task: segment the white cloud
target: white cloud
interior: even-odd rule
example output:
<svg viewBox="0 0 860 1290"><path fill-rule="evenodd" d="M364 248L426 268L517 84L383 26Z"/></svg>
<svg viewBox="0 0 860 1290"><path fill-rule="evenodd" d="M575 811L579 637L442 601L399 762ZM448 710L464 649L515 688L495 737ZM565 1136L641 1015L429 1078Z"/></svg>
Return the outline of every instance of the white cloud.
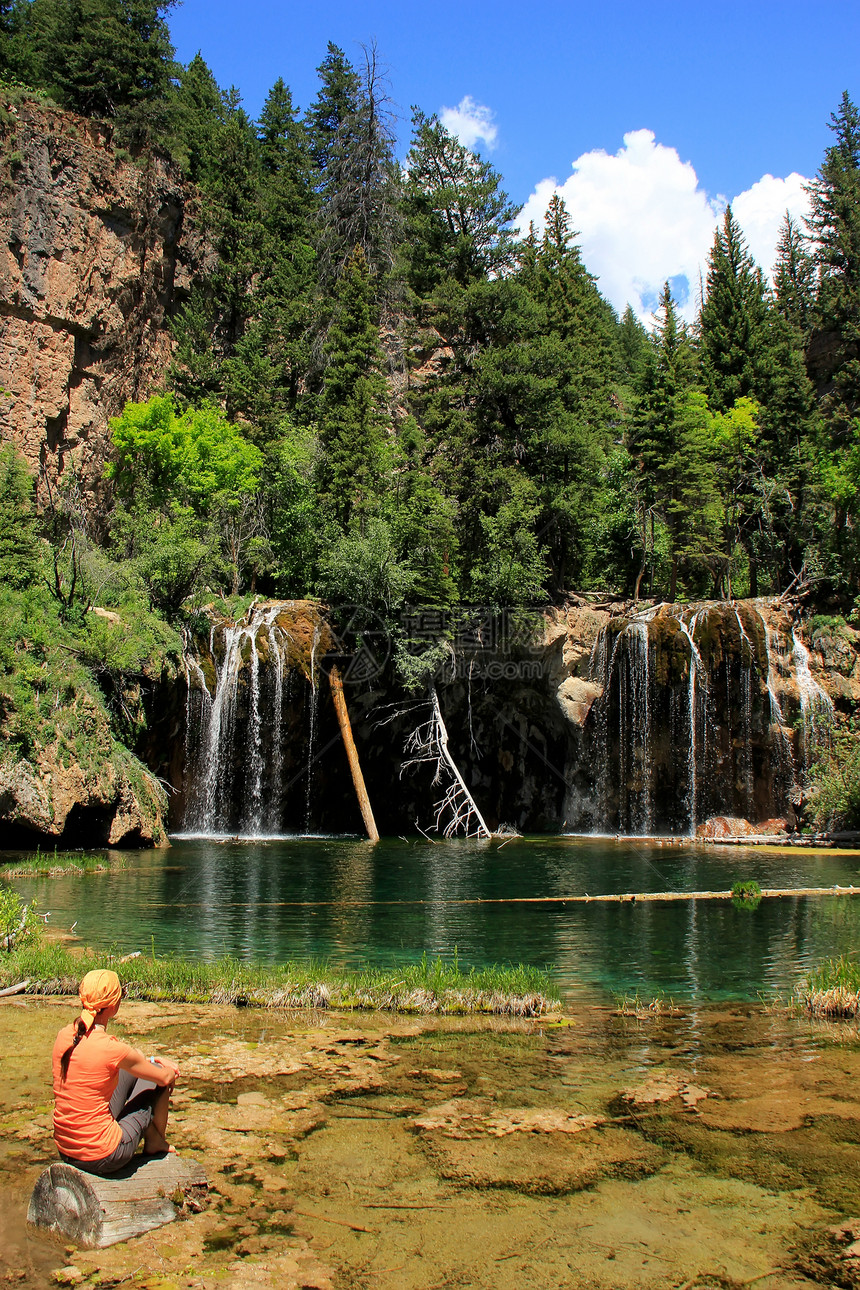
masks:
<svg viewBox="0 0 860 1290"><path fill-rule="evenodd" d="M691 321L697 310L700 272L704 272L715 229L726 205L723 196L712 197L701 187L691 162L682 162L676 150L656 142L653 131L642 129L625 133L623 147L613 156L599 149L582 155L573 164L573 174L561 185L553 177L539 182L519 217L523 233L532 220L540 231L548 202L556 191L565 200L588 269L598 277L600 290L621 314L629 301L638 317L648 323L663 283L670 279L683 316ZM769 273L773 262L779 227L786 209L800 219L808 208L803 177L795 173L783 180L767 175L732 201L733 210L757 262Z"/></svg>
<svg viewBox="0 0 860 1290"><path fill-rule="evenodd" d="M456 108L442 107L440 114L440 119L445 128L467 148L473 150L478 140L482 140L488 150L492 150L497 142L498 130L493 118L493 112L488 106L477 103L470 95L465 95Z"/></svg>
<svg viewBox="0 0 860 1290"><path fill-rule="evenodd" d="M767 173L749 189L737 196L732 203L733 212L744 232L749 249L758 264L769 274L773 268L780 227L787 209L799 223L809 210L809 199L803 189L810 181L794 171L783 180Z"/></svg>

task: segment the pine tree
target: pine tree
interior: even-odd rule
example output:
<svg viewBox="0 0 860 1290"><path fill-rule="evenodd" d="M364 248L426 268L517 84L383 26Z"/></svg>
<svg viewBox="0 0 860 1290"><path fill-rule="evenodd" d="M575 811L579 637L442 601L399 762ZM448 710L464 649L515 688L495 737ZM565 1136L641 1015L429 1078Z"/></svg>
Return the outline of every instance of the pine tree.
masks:
<svg viewBox="0 0 860 1290"><path fill-rule="evenodd" d="M860 408L860 111L845 91L838 110L830 119L835 141L827 150L817 179L810 187L811 206L810 229L816 243L816 260L819 272L818 311L820 332L836 340L819 346L832 355L816 363L816 379L823 384L832 382L833 388L826 400L825 408L834 441L838 443L845 439Z"/></svg>
<svg viewBox="0 0 860 1290"><path fill-rule="evenodd" d="M218 153L217 136L227 117L224 91L220 89L211 70L198 52L188 65L180 69L177 86L173 97L171 150L190 180L206 189L214 179L218 168Z"/></svg>
<svg viewBox="0 0 860 1290"><path fill-rule="evenodd" d="M778 312L805 342L808 338L812 329L816 295L816 271L814 258L808 248L806 238L790 213L786 211L777 246L777 257L773 272L775 304Z"/></svg>
<svg viewBox="0 0 860 1290"><path fill-rule="evenodd" d="M410 263L410 276L414 289L422 296L450 276L463 287L489 274L498 274L511 267L515 256L511 225L518 211L501 187L501 178L495 169L464 146L433 116L428 118L416 108L413 117L413 142L405 164L407 173L404 206L409 234L405 247Z"/></svg>
<svg viewBox="0 0 860 1290"><path fill-rule="evenodd" d="M33 506L33 481L25 459L15 446L7 445L0 447L0 581L21 588L34 581L38 571L39 561L35 514Z"/></svg>
<svg viewBox="0 0 860 1290"><path fill-rule="evenodd" d="M318 245L319 267L324 287L334 282L357 245L362 249L379 297L393 264L399 233L399 171L394 158L395 122L375 44L364 49L364 66L353 90L354 71L337 60L338 81L324 85L328 99L328 116L320 108L311 114L312 152L323 160L320 190L321 199ZM339 95L332 97L335 85Z"/></svg>
<svg viewBox="0 0 860 1290"><path fill-rule="evenodd" d="M228 405L252 422L262 440L273 438L284 415L296 409L301 382L309 367L315 259L312 243L316 197L311 186L311 168L305 127L297 121L289 88L279 78L267 98L257 128L261 169L258 181L259 237L252 288L248 300L249 322L224 365L224 389Z"/></svg>
<svg viewBox="0 0 860 1290"><path fill-rule="evenodd" d="M33 86L40 85L41 79L36 64L31 28L32 0L3 0L0 4L0 79L12 82L19 82Z"/></svg>
<svg viewBox="0 0 860 1290"><path fill-rule="evenodd" d="M699 319L699 343L702 377L711 408L716 411L725 411L740 397L759 398L762 364L768 362L766 288L762 273L749 254L740 228L728 206L721 228L717 229L709 260L705 299Z"/></svg>
<svg viewBox="0 0 860 1290"><path fill-rule="evenodd" d="M666 525L671 535L669 598L674 600L678 578L679 540L683 542L683 510L689 491L683 481L686 477L686 454L696 423L690 412L690 396L694 391L696 374L695 357L686 328L678 319L670 287L666 281L656 313L656 324L635 388L636 397L628 434L628 448L636 469L633 477L634 505L641 561L633 596L638 599L645 574L654 573L658 546L658 524Z"/></svg>
<svg viewBox="0 0 860 1290"><path fill-rule="evenodd" d="M672 452L661 464L659 475L664 497L665 520L670 537L672 562L669 599L675 600L678 572L684 573L687 588L700 595L702 590L717 596L723 593L722 577L732 553L723 548L723 504L720 492L712 418L705 393L701 389L689 388L675 403L674 412ZM710 575L711 585L702 586L701 577L706 573Z"/></svg>
<svg viewBox="0 0 860 1290"><path fill-rule="evenodd" d="M820 421L814 388L807 372L806 349L812 317L804 289L807 264L789 241L786 227L776 273L776 292L768 311L767 340L769 363L759 382L756 420L761 432L758 448L758 523L750 532L750 595L759 594L759 571L764 574L767 592L778 593L792 582L804 562L806 550L814 545L813 530L818 509L813 487L820 439Z"/></svg>
<svg viewBox="0 0 860 1290"><path fill-rule="evenodd" d="M358 111L360 83L359 77L341 49L329 41L326 57L317 69L321 84L316 100L306 114L306 126L310 140L311 157L318 176L318 184L324 184L330 157L344 124Z"/></svg>
<svg viewBox="0 0 860 1290"><path fill-rule="evenodd" d="M401 560L409 563L414 575L413 590L417 603L423 606L449 606L458 599L455 575L458 553L458 541L455 527L456 505L440 488L426 462L426 439L413 417L408 417L398 430L399 463L396 470L393 503L393 527Z"/></svg>
<svg viewBox="0 0 860 1290"><path fill-rule="evenodd" d="M203 141L200 182L206 195L205 225L219 256L207 280L196 288L173 325L178 347L170 374L179 393L190 403L224 395L229 416L248 412L245 390L252 393L257 373L247 381L233 379L223 363L234 358L257 308L252 286L260 267L262 232L259 204L260 158L255 130L239 103L237 90L221 93L222 118L208 141ZM210 164L208 155L218 158L218 165Z"/></svg>
<svg viewBox="0 0 860 1290"><path fill-rule="evenodd" d="M642 374L648 350L648 333L636 316L630 304L628 304L619 324L616 341L616 346L619 383L624 391L630 391Z"/></svg>
<svg viewBox="0 0 860 1290"><path fill-rule="evenodd" d="M528 447L527 464L539 487L541 531L548 546L553 569L553 588L559 592L580 577L587 557L587 539L599 502L599 485L614 411L612 400L612 350L614 318L597 290L595 279L585 270L564 202L554 194L545 217L545 228L536 262L535 299L542 312L541 335L529 344L526 362L545 372L550 384L542 392L542 406L520 411Z"/></svg>
<svg viewBox="0 0 860 1290"><path fill-rule="evenodd" d="M319 413L319 445L318 486L325 506L345 531L353 521L362 529L368 515L375 509L385 453L385 429L388 423L387 398L370 273L362 247L356 247L341 275L337 287L334 318L325 349L327 363Z"/></svg>
<svg viewBox="0 0 860 1290"><path fill-rule="evenodd" d="M174 53L165 16L176 0L32 0L27 20L27 32L32 51L32 67L41 84L66 107L83 114L115 119L125 142L142 143L162 135L167 123L166 107L174 68Z"/></svg>

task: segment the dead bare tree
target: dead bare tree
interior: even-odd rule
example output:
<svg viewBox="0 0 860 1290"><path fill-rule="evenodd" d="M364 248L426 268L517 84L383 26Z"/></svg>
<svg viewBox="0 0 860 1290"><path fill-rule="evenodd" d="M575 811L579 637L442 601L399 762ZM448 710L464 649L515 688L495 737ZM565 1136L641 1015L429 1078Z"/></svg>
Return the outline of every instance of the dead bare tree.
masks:
<svg viewBox="0 0 860 1290"><path fill-rule="evenodd" d="M395 161L396 117L389 94L387 72L380 62L375 42L362 47L364 57L357 107L340 125L328 162L323 202L320 213L321 226L318 247L320 271L325 280L336 280L356 246L361 246L379 292L391 269L400 230L398 203L399 171Z"/></svg>
<svg viewBox="0 0 860 1290"><path fill-rule="evenodd" d="M443 796L434 805L434 827L448 839L462 832L467 836L488 838L492 835L449 750L447 729L442 714L435 683L431 680L428 684L430 712L428 719L411 732L406 742L406 752L410 755L401 768L401 776L409 768L418 765L435 764L435 772L432 783L444 788Z"/></svg>

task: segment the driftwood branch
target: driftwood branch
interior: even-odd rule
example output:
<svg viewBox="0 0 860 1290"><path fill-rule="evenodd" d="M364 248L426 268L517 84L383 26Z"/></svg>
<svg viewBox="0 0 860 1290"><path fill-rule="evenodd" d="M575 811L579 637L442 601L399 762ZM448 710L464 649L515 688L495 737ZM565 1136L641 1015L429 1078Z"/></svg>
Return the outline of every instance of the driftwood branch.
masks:
<svg viewBox="0 0 860 1290"><path fill-rule="evenodd" d="M16 984L0 990L0 997L11 996L24 993L31 982L29 978Z"/></svg>

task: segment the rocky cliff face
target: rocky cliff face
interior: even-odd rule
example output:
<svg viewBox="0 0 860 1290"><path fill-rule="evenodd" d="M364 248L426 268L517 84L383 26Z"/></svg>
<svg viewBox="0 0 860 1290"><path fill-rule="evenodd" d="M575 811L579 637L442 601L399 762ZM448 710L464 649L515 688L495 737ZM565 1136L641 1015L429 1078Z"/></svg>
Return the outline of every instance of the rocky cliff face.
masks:
<svg viewBox="0 0 860 1290"><path fill-rule="evenodd" d="M114 151L106 125L33 103L7 104L2 132L2 186L0 276L0 385L9 396L0 399L0 436L18 443L34 471L54 482L71 464L90 496L97 501L108 443L108 421L130 399L144 399L162 383L172 350L167 321L192 282L203 255L202 239L194 232L191 202L173 167L165 159L144 156L136 160Z"/></svg>
<svg viewBox="0 0 860 1290"><path fill-rule="evenodd" d="M75 692L69 715L74 724L73 734L58 727L41 740L32 758L15 757L9 748L0 748L0 846L166 846L167 794L157 779L113 736L103 706L83 690Z"/></svg>

